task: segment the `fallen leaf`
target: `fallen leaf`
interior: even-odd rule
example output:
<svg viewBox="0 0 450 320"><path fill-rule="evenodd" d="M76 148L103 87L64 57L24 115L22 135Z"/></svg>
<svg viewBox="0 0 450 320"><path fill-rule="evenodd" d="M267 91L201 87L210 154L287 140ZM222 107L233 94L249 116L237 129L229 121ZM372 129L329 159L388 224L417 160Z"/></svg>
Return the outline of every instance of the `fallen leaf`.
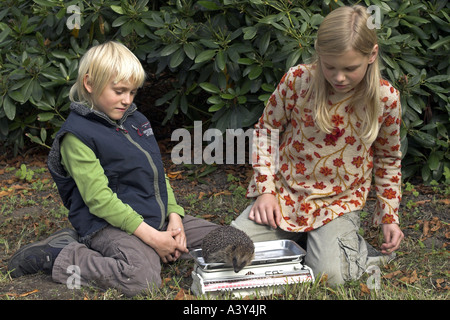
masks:
<svg viewBox="0 0 450 320"><path fill-rule="evenodd" d="M162 287L172 280L172 279L173 278L170 277L162 279L161 287Z"/></svg>
<svg viewBox="0 0 450 320"><path fill-rule="evenodd" d="M20 294L14 293L8 293L4 294L7 296L18 297L25 297L32 294L39 292L39 290L37 289L24 293Z"/></svg>
<svg viewBox="0 0 450 320"><path fill-rule="evenodd" d="M441 285L441 284L445 282L445 280L441 278L442 279L436 279L436 283L438 288L442 288Z"/></svg>
<svg viewBox="0 0 450 320"><path fill-rule="evenodd" d="M194 297L186 292L184 289L180 289L176 296L175 296L174 300L192 300Z"/></svg>
<svg viewBox="0 0 450 320"><path fill-rule="evenodd" d="M6 189L8 190L0 191L0 198L1 198L5 196L10 196L8 195L12 194L13 190L10 189Z"/></svg>
<svg viewBox="0 0 450 320"><path fill-rule="evenodd" d="M167 176L171 179L178 179L182 178L182 173L185 171L183 170L179 171L176 171L167 173Z"/></svg>
<svg viewBox="0 0 450 320"><path fill-rule="evenodd" d="M415 282L419 280L419 278L418 278L416 270L415 269L412 273L410 279L409 277L409 282L410 284Z"/></svg>
<svg viewBox="0 0 450 320"><path fill-rule="evenodd" d="M425 220L427 221L424 221L423 226L423 232L421 238L421 239L425 239L428 235L429 231L429 221Z"/></svg>
<svg viewBox="0 0 450 320"><path fill-rule="evenodd" d="M384 277L382 278L387 279L391 279L397 275L402 274L402 271L398 270L393 272L392 272L382 276Z"/></svg>
<svg viewBox="0 0 450 320"><path fill-rule="evenodd" d="M366 284L362 283L360 283L360 285L361 293L368 294L370 294L370 290Z"/></svg>

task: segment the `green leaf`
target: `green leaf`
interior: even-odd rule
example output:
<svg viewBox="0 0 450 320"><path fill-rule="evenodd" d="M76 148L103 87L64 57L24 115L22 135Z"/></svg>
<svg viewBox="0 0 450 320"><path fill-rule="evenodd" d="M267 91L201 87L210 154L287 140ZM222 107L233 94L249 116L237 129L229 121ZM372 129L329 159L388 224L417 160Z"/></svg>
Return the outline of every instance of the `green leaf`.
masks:
<svg viewBox="0 0 450 320"><path fill-rule="evenodd" d="M215 50L205 50L196 57L195 62L196 63L201 63L210 60L215 56L216 52Z"/></svg>
<svg viewBox="0 0 450 320"><path fill-rule="evenodd" d="M8 95L5 95L3 99L3 108L6 115L9 120L14 120L16 113L16 107L15 105Z"/></svg>
<svg viewBox="0 0 450 320"><path fill-rule="evenodd" d="M441 39L435 42L435 43L428 47L429 50L434 50L450 42L450 36L448 36L446 37Z"/></svg>
<svg viewBox="0 0 450 320"><path fill-rule="evenodd" d="M161 56L168 56L175 52L176 51L180 48L180 44L176 43L174 43L169 45L168 45L163 48L160 53Z"/></svg>
<svg viewBox="0 0 450 320"><path fill-rule="evenodd" d="M250 65L252 65L255 61L249 58L239 58L238 61L239 64Z"/></svg>
<svg viewBox="0 0 450 320"><path fill-rule="evenodd" d="M129 21L131 19L127 16L121 16L119 17L112 22L112 27L117 27L121 26Z"/></svg>
<svg viewBox="0 0 450 320"><path fill-rule="evenodd" d="M196 53L195 49L193 45L189 43L185 43L183 46L184 51L188 58L192 60L194 60Z"/></svg>
<svg viewBox="0 0 450 320"><path fill-rule="evenodd" d="M47 132L45 128L41 128L40 135L42 141L45 142L45 141L47 137Z"/></svg>
<svg viewBox="0 0 450 320"><path fill-rule="evenodd" d="M255 65L251 70L248 76L250 80L253 80L259 77L261 74L263 70L261 66Z"/></svg>
<svg viewBox="0 0 450 320"><path fill-rule="evenodd" d="M4 41L11 31L11 29L7 28L2 32L0 34L0 43Z"/></svg>
<svg viewBox="0 0 450 320"><path fill-rule="evenodd" d="M259 52L262 56L263 55L265 54L270 43L271 35L272 34L268 31L264 33L264 34L261 38L259 44Z"/></svg>
<svg viewBox="0 0 450 320"><path fill-rule="evenodd" d="M441 82L450 81L450 74L442 74L444 75L439 75L431 77L426 79L427 82Z"/></svg>
<svg viewBox="0 0 450 320"><path fill-rule="evenodd" d="M122 15L124 14L123 8L120 6L115 5L111 5L110 8L115 12Z"/></svg>
<svg viewBox="0 0 450 320"><path fill-rule="evenodd" d="M219 10L220 8L215 2L211 1L198 1L197 3L202 6L210 10Z"/></svg>
<svg viewBox="0 0 450 320"><path fill-rule="evenodd" d="M221 109L226 105L224 104L226 103L222 102L211 106L210 108L209 106L208 112L215 112Z"/></svg>
<svg viewBox="0 0 450 320"><path fill-rule="evenodd" d="M172 56L169 63L170 68L175 68L179 66L184 60L185 54L183 49L181 48L177 50Z"/></svg>
<svg viewBox="0 0 450 320"><path fill-rule="evenodd" d="M210 93L218 94L220 93L220 89L218 87L211 83L204 82L199 84L199 86L204 90Z"/></svg>
<svg viewBox="0 0 450 320"><path fill-rule="evenodd" d="M415 140L423 146L427 148L431 148L435 146L436 144L436 138L433 136L427 133L425 133L421 131L415 131L413 137Z"/></svg>
<svg viewBox="0 0 450 320"><path fill-rule="evenodd" d="M250 40L254 38L257 33L257 28L253 26L249 26L251 27L247 27L243 28L244 36L244 40Z"/></svg>
<svg viewBox="0 0 450 320"><path fill-rule="evenodd" d="M219 69L223 71L225 68L226 64L226 60L225 53L221 50L217 53L216 58L216 64Z"/></svg>
<svg viewBox="0 0 450 320"><path fill-rule="evenodd" d="M442 153L435 152L431 152L428 158L427 164L431 170L436 170L439 166L441 159L442 159L441 154Z"/></svg>
<svg viewBox="0 0 450 320"><path fill-rule="evenodd" d="M39 113L38 116L38 120L42 122L45 122L51 120L54 116L55 114L51 112L45 112L43 113Z"/></svg>
<svg viewBox="0 0 450 320"><path fill-rule="evenodd" d="M58 4L53 1L43 0L32 0L36 3L42 6L47 6L45 7L50 6L52 7Z"/></svg>

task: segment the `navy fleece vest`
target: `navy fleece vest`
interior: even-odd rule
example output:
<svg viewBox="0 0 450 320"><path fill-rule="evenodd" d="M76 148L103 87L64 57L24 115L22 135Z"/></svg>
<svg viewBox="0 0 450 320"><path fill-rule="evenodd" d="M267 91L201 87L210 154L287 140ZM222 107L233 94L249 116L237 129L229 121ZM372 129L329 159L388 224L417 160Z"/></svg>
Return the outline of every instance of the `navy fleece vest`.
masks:
<svg viewBox="0 0 450 320"><path fill-rule="evenodd" d="M103 114L92 110L82 105L72 103L71 108L71 113L57 134L49 155L48 164L50 172L56 184L64 205L69 209L69 220L77 231L81 239L88 239L90 235L108 225L106 221L90 213L89 209L85 204L73 179L65 173L60 161L60 140L68 131L76 136L93 151L99 160L109 181L109 186L123 202L127 204L144 217L144 221L156 229L161 229L167 214L167 191L163 165L158 146L154 137L152 129L148 120L144 115L137 111L134 104L129 108L122 119L116 123Z"/></svg>

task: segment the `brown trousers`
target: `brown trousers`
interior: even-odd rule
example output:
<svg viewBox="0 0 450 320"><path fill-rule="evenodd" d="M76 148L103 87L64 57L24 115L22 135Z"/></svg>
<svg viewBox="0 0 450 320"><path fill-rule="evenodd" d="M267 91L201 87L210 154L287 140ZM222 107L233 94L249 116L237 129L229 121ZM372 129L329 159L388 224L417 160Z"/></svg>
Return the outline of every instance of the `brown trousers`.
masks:
<svg viewBox="0 0 450 320"><path fill-rule="evenodd" d="M52 272L52 277L54 281L66 284L70 288L76 288L89 285L104 288L116 288L128 296L133 296L147 289L158 288L161 284L161 263L160 258L156 251L136 237L110 225L96 234L91 240L89 247L81 243L74 242L63 248L55 261ZM187 241L187 248L191 250L200 247L204 236L218 226L207 221L187 215L183 219L183 223ZM188 259L190 254L183 254L181 258Z"/></svg>

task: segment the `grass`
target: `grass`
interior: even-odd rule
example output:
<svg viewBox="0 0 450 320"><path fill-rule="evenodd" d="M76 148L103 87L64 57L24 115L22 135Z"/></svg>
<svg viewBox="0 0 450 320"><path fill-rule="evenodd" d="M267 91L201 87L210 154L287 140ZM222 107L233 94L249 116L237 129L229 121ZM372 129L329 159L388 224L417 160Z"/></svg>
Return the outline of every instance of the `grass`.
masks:
<svg viewBox="0 0 450 320"><path fill-rule="evenodd" d="M448 222L448 205L441 199L448 199L449 191L448 185L433 185L424 191L418 186L408 183L405 189L405 197L402 208L402 227L406 236L395 260L379 269L379 285L374 288L371 284L373 276L366 273L357 281L352 281L340 286L330 287L325 278L317 277L313 283L303 283L287 286L282 293L263 297L256 295L245 299L279 300L449 300L449 252L446 246L450 232ZM22 245L37 240L69 224L67 220L67 210L62 205L54 185L46 170L22 167L3 171L14 181L3 180L0 191L8 195L0 197L0 289L14 282L4 267L9 256ZM230 224L250 202L245 197L245 187L240 179L228 173L225 178L227 182L225 189L215 193L199 192L190 192L178 197L180 203L188 213L221 224ZM163 285L159 288L149 288L147 292L133 298L133 300L173 300L196 299L200 300L217 299L226 300L237 299L228 293L216 297L206 296L195 297L190 293L192 261L182 260L172 264L164 265L162 272ZM72 292L71 299L108 300L117 300L128 299L116 290L110 289L103 291L88 286ZM42 292L21 296L0 291L0 299L38 299L43 297ZM380 233L362 225L362 234L373 241L379 241ZM430 234L435 237L424 237L424 225L427 220L430 224ZM365 212L362 217L363 222L370 219L370 213ZM431 191L432 195L423 201L424 194ZM58 299L58 289L54 289L54 299ZM207 176L201 176L207 182ZM62 291L66 286L60 285ZM440 223L433 225L433 221ZM442 233L438 238L438 232Z"/></svg>

